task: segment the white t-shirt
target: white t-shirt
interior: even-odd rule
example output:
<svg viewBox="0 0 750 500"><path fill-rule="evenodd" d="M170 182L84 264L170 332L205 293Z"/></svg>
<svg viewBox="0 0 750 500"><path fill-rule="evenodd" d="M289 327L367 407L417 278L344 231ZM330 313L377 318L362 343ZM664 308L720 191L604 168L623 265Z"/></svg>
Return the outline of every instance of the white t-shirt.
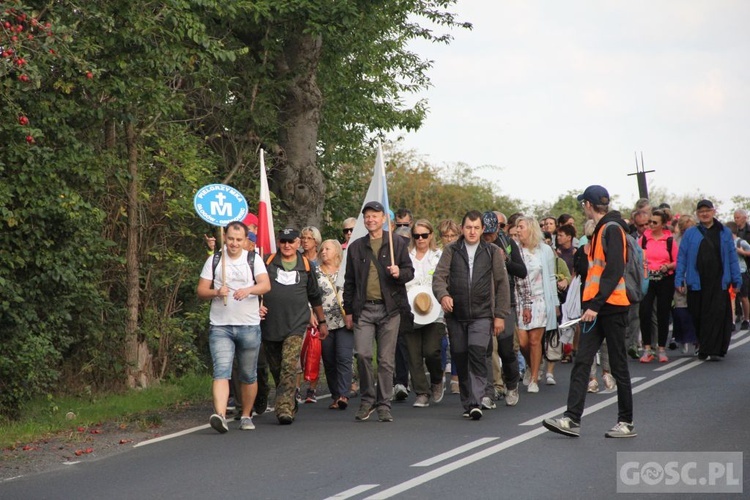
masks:
<svg viewBox="0 0 750 500"><path fill-rule="evenodd" d="M471 282L473 273L473 266L476 252L479 245L479 241L475 244L470 244L466 243L466 248L468 256L469 272L469 282Z"/></svg>
<svg viewBox="0 0 750 500"><path fill-rule="evenodd" d="M233 299L233 295L236 290L249 287L255 284L248 262L247 251L243 249L241 255L236 259L227 259L226 266L226 284L230 290L227 299L227 305L225 306L221 297L212 298L210 313L210 325L259 325L260 321L258 296L252 295L242 300ZM220 289L223 285L221 268L225 253L224 251L216 269L215 276L212 276L212 266L213 256L209 256L203 267L200 277L209 280L213 279L215 289ZM254 254L254 275L268 274L265 265L259 254Z"/></svg>

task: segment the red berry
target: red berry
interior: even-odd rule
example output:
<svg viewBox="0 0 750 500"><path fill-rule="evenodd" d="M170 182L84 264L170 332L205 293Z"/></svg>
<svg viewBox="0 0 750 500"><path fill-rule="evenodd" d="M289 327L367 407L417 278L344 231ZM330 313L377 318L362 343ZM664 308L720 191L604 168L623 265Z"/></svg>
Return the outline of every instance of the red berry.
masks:
<svg viewBox="0 0 750 500"><path fill-rule="evenodd" d="M25 74L21 74L18 78L19 78L19 80L23 82L27 82L29 81L29 77Z"/></svg>
<svg viewBox="0 0 750 500"><path fill-rule="evenodd" d="M23 126L25 126L29 124L29 121L27 117L25 116L20 116L19 119L19 123Z"/></svg>
<svg viewBox="0 0 750 500"><path fill-rule="evenodd" d="M26 138L26 142L30 144L33 144L35 141L34 137L30 135L27 135Z"/></svg>
<svg viewBox="0 0 750 500"><path fill-rule="evenodd" d="M13 42L17 42L18 41L18 37L14 35L14 36L11 37L11 41Z"/></svg>
<svg viewBox="0 0 750 500"><path fill-rule="evenodd" d="M6 21L3 26L5 27L3 28L10 29L11 27L11 23Z"/></svg>
<svg viewBox="0 0 750 500"><path fill-rule="evenodd" d="M89 70L86 74L86 77L89 79L93 79L94 77L93 73L90 71Z"/></svg>

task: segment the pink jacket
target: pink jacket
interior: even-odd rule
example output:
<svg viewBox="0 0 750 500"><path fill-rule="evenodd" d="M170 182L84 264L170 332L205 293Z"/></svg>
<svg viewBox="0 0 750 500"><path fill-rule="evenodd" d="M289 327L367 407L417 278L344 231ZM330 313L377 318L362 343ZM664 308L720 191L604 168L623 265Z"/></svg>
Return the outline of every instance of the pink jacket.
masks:
<svg viewBox="0 0 750 500"><path fill-rule="evenodd" d="M643 248L643 238L646 238L646 247L644 251L648 264L649 271L658 271L661 266L672 263L676 263L678 252L678 245L676 241L673 241L671 250L672 258L670 259L667 249L667 239L672 236L671 231L664 229L659 240L655 240L651 230L647 229L642 237L638 238L638 245ZM675 271L671 270L668 274L671 274Z"/></svg>

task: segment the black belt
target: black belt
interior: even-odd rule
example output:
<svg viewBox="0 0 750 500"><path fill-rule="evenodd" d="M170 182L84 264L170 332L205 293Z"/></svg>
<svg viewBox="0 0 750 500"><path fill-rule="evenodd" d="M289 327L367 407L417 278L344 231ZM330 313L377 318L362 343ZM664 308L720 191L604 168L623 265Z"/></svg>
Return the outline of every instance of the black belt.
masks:
<svg viewBox="0 0 750 500"><path fill-rule="evenodd" d="M381 298L381 300L366 300L365 302L368 304L376 304L381 305L379 304L384 304L384 302Z"/></svg>

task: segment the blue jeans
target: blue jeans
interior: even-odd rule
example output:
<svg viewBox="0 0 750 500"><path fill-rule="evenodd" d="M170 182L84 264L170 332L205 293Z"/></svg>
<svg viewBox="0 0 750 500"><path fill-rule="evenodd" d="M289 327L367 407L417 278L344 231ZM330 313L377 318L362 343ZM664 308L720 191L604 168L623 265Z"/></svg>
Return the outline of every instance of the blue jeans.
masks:
<svg viewBox="0 0 750 500"><path fill-rule="evenodd" d="M326 375L328 386L334 401L343 396L347 397L352 381L352 367L354 338L353 331L342 328L338 328L330 331L327 337L322 342L322 357Z"/></svg>
<svg viewBox="0 0 750 500"><path fill-rule="evenodd" d="M209 333L209 345L213 363L213 380L231 379L233 357L236 350L239 368L240 383L251 384L257 381L257 373L258 355L261 343L261 330L259 325L211 325Z"/></svg>

